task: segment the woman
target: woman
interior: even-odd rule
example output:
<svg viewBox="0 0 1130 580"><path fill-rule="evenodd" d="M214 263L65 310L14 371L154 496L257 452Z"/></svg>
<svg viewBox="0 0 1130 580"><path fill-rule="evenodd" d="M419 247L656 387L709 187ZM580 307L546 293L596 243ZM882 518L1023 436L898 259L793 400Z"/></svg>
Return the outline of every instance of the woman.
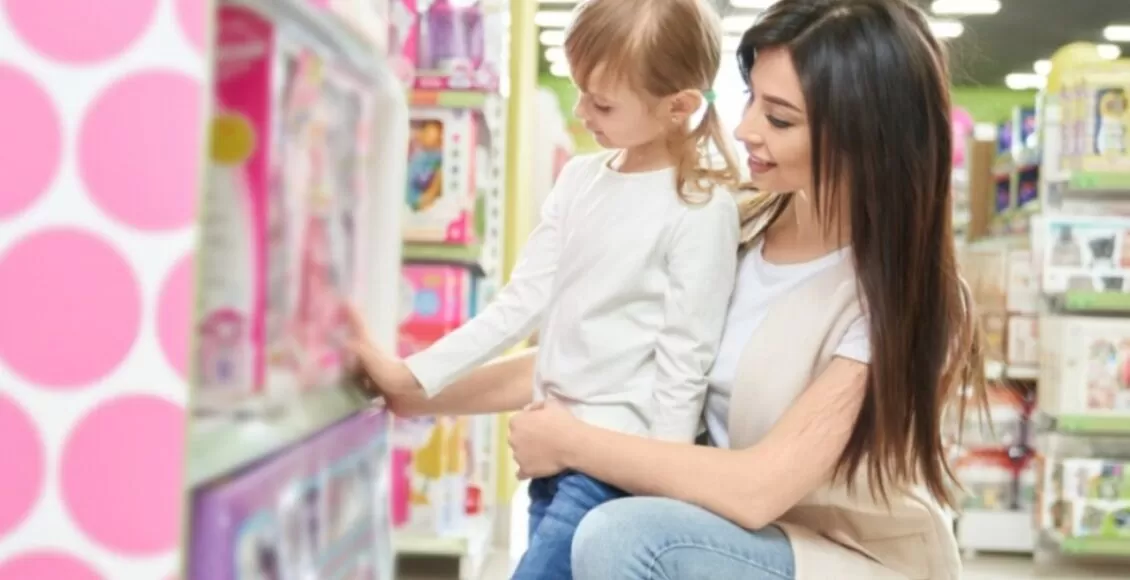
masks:
<svg viewBox="0 0 1130 580"><path fill-rule="evenodd" d="M982 363L972 306L957 271L950 220L951 131L946 60L922 13L904 0L779 0L744 34L737 56L751 95L736 136L745 144L754 187L773 194L755 197L746 209L747 237L723 342L714 366L705 418L712 446L669 444L606 431L577 421L554 403L529 408L511 420L511 443L523 477L540 477L568 469L582 471L638 496L606 503L583 519L573 546L573 572L579 580L708 579L959 578L960 563L949 523L940 508L951 500L940 426L942 413L961 385L971 385L983 403ZM522 407L530 402L533 356L524 353L486 367L433 400L389 400L394 411L408 413L488 412Z"/></svg>

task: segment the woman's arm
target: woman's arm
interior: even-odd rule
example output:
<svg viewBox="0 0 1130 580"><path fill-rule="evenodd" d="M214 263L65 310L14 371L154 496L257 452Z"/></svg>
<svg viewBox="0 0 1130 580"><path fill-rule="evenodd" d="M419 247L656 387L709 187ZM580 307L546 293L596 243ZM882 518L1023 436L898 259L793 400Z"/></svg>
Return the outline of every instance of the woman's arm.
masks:
<svg viewBox="0 0 1130 580"><path fill-rule="evenodd" d="M397 414L405 417L431 415L469 415L516 411L522 409L532 401L534 368L537 348L528 348L513 354L499 358L472 371L462 378L454 382L436 396L429 399L422 390L394 401L389 401L389 407Z"/></svg>
<svg viewBox="0 0 1130 580"><path fill-rule="evenodd" d="M852 360L837 358L797 399L768 434L758 444L743 450L731 450L656 441L583 425L576 436L560 438L562 458L567 466L635 494L668 497L698 505L749 529L758 529L771 523L828 479L846 446L858 417L864 399L867 365Z"/></svg>

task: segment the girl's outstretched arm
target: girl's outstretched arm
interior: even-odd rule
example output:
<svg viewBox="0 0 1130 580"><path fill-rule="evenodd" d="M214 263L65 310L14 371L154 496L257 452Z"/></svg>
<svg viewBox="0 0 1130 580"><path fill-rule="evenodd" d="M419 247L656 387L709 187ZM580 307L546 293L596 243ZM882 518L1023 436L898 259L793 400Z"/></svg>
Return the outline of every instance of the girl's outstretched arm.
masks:
<svg viewBox="0 0 1130 580"><path fill-rule="evenodd" d="M430 399L421 391L394 401L388 401L389 407L396 413L403 416L446 415L463 415L484 414L515 411L522 409L532 401L534 368L537 348L529 348L497 359L472 371Z"/></svg>

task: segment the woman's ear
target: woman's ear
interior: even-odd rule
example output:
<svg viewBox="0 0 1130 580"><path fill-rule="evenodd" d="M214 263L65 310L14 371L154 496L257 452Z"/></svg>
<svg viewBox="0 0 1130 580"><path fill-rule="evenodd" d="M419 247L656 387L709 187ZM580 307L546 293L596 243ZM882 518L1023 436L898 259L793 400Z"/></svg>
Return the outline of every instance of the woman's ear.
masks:
<svg viewBox="0 0 1130 580"><path fill-rule="evenodd" d="M677 123L685 123L690 117L696 113L703 103L703 96L701 92L693 90L685 90L671 96L669 103L669 116Z"/></svg>

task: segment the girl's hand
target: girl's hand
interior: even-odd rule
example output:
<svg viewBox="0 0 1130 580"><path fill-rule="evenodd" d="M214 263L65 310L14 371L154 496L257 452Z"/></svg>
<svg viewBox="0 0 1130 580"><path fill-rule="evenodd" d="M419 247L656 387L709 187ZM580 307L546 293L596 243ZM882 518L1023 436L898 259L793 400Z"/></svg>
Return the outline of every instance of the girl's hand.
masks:
<svg viewBox="0 0 1130 580"><path fill-rule="evenodd" d="M568 468L566 464L566 443L572 439L572 434L583 425L559 402L551 400L532 404L512 417L509 423L509 443L519 467L518 478L523 479L552 476Z"/></svg>
<svg viewBox="0 0 1130 580"><path fill-rule="evenodd" d="M371 340L364 322L356 308L349 306L347 313L352 338L345 345L357 358L361 368L359 369L364 385L376 395L383 396L386 400L386 404L395 412L412 402L426 397L421 385L402 360L380 348Z"/></svg>

